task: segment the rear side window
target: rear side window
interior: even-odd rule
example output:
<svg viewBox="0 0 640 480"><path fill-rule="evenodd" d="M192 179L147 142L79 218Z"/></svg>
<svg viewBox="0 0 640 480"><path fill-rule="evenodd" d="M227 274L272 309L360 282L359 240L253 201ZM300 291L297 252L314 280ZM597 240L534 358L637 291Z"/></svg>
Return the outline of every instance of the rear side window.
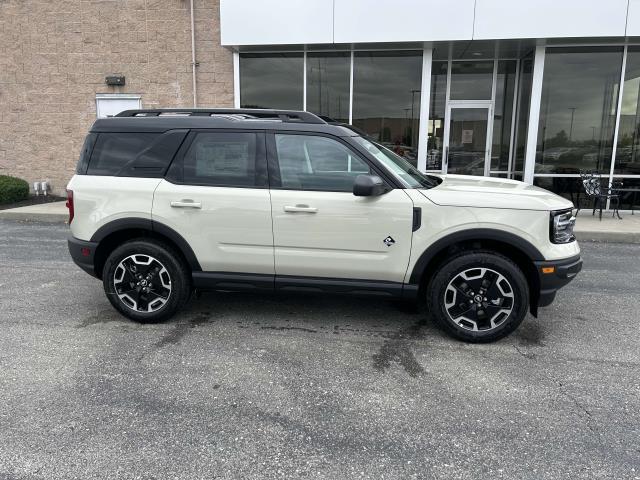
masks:
<svg viewBox="0 0 640 480"><path fill-rule="evenodd" d="M94 133L89 133L86 137L81 151L79 160L77 164L76 171L77 174L85 174L88 166L90 157L96 140L98 135Z"/></svg>
<svg viewBox="0 0 640 480"><path fill-rule="evenodd" d="M92 175L115 176L119 173L128 162L135 160L137 156L150 146L159 137L160 133L100 133L95 143L89 166L87 170L87 174Z"/></svg>
<svg viewBox="0 0 640 480"><path fill-rule="evenodd" d="M261 185L256 166L258 146L257 135L253 133L243 132L198 132L183 159L183 182L188 184L214 186L233 187L252 187Z"/></svg>

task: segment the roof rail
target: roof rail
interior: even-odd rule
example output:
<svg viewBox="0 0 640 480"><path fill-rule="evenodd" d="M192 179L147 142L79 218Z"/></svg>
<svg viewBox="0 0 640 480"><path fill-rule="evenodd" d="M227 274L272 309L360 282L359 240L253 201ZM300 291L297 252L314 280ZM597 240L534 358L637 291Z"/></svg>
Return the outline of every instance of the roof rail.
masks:
<svg viewBox="0 0 640 480"><path fill-rule="evenodd" d="M114 116L119 117L147 117L170 116L208 116L225 115L244 116L248 119L252 119L279 120L283 122L322 124L327 123L315 114L303 111L260 109L223 109L215 108L213 109L173 108L171 109L152 109L126 110Z"/></svg>

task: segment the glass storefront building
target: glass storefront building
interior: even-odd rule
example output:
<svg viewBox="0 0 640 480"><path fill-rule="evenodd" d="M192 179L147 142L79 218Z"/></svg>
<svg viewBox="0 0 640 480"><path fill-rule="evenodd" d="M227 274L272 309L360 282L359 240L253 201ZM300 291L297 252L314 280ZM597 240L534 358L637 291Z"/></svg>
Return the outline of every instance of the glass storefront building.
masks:
<svg viewBox="0 0 640 480"><path fill-rule="evenodd" d="M556 8L559 17L541 26L535 26L538 2L523 2L515 6L503 0L474 0L450 2L461 9L474 7L472 39L455 32L454 17L437 27L408 22L409 34L392 22L396 10L370 11L374 4L365 0L344 0L344 5L336 3L330 12L314 11L314 21L332 23L332 42L318 40L312 22L308 32L283 33L275 41L272 34L233 32L227 35L234 50L237 106L307 110L355 126L404 157L423 171L512 178L538 185L573 199L580 190L579 174L583 171L599 171L605 180L620 180L627 186L640 185L640 41L628 34L640 31L640 7L635 12L628 0L616 0L604 7L596 2L567 0L568 7ZM488 4L503 3L506 27L482 16ZM350 30L338 16L342 13L360 12L364 25ZM238 6L233 7L222 4L223 45L225 41L225 22L233 27ZM398 0L416 9L430 7L429 13L453 7L409 0ZM291 21L305 22L306 11L291 0ZM546 29L545 36L519 37L534 28ZM568 29L561 16L583 24ZM324 0L314 0L307 8L323 8ZM337 42L337 35L353 42ZM447 40L438 40L437 35L453 37ZM250 5L253 0L237 0ZM615 22L624 20L623 29ZM387 15L391 23L383 23Z"/></svg>

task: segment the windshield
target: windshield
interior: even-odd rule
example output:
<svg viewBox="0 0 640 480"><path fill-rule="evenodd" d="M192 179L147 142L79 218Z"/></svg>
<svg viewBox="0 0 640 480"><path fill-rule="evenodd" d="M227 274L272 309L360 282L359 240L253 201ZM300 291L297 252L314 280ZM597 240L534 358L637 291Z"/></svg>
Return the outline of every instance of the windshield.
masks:
<svg viewBox="0 0 640 480"><path fill-rule="evenodd" d="M431 188L436 186L441 182L435 177L427 176L418 170L406 160L382 145L373 142L362 137L352 137L357 143L363 147L397 177L403 182L406 188Z"/></svg>

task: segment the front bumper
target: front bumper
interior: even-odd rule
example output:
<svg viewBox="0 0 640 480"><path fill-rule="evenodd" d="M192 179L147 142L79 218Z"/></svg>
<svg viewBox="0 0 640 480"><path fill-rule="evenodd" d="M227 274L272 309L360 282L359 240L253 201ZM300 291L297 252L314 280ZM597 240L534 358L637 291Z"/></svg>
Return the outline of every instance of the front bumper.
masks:
<svg viewBox="0 0 640 480"><path fill-rule="evenodd" d="M95 271L94 262L95 253L99 243L80 240L70 235L68 238L68 246L69 252L74 262L77 265L86 272L98 279L98 275Z"/></svg>
<svg viewBox="0 0 640 480"><path fill-rule="evenodd" d="M581 271L583 263L582 258L578 255L566 259L534 262L538 275L540 288L537 306L542 307L550 305L553 301L558 290L568 284Z"/></svg>

